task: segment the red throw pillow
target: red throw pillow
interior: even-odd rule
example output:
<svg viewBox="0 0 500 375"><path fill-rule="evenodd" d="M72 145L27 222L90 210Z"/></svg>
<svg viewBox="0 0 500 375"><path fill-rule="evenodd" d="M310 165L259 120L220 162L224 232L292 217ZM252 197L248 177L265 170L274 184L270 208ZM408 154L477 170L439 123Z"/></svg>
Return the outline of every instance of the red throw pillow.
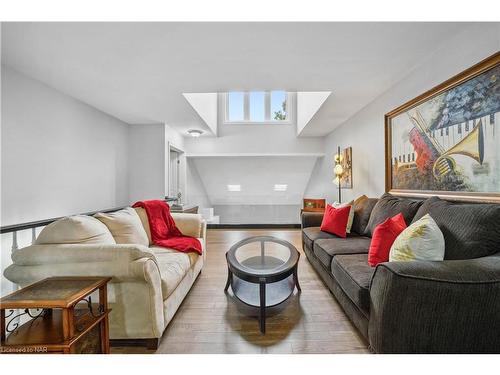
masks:
<svg viewBox="0 0 500 375"><path fill-rule="evenodd" d="M373 267L380 263L389 261L389 255L390 249L395 240L398 236L407 226L402 213L399 214L386 220L382 223L376 226L372 236L368 254L368 264Z"/></svg>
<svg viewBox="0 0 500 375"><path fill-rule="evenodd" d="M327 205L325 210L320 229L325 232L327 232L338 236L344 238L346 237L346 230L349 218L349 214L352 206L349 205L347 206L335 208L331 205Z"/></svg>

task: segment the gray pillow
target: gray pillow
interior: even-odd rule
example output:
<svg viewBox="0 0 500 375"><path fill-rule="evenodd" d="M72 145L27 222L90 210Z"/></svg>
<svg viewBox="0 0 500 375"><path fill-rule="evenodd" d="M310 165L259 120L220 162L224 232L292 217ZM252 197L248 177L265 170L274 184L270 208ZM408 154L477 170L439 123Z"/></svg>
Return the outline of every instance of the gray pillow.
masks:
<svg viewBox="0 0 500 375"><path fill-rule="evenodd" d="M479 258L493 254L500 251L500 204L484 204L452 202L443 200L437 197L431 197L424 202L416 214L413 220L415 222L425 215L429 213L436 222L441 230L445 239L445 259L453 260Z"/></svg>
<svg viewBox="0 0 500 375"><path fill-rule="evenodd" d="M364 235L371 237L374 230L377 225L383 222L388 218L392 217L400 213L402 213L407 224L408 225L412 220L422 203L422 200L414 200L406 198L402 198L394 196L386 192L377 202L371 213Z"/></svg>
<svg viewBox="0 0 500 375"><path fill-rule="evenodd" d="M377 202L379 198L368 198L365 194L355 200L353 207L354 211L354 215L353 222L351 228L351 232L354 232L360 235L363 235L365 231L367 225L373 208Z"/></svg>

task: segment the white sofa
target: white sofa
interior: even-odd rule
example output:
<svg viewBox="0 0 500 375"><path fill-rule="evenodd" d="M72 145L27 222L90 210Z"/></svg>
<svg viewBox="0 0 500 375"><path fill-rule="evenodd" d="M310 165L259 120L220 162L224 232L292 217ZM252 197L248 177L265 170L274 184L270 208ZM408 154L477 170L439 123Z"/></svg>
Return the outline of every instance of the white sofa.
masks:
<svg viewBox="0 0 500 375"><path fill-rule="evenodd" d="M118 216L128 215L128 226L105 220L110 214L103 217L75 216L62 219L44 228L33 245L15 251L12 256L13 264L6 268L4 274L7 279L21 286L25 286L41 279L52 276L111 276L112 280L108 286L108 303L112 311L110 315L110 338L126 344L137 343L156 348L165 329L189 291L201 270L206 257L206 223L200 215L176 213L171 214L183 234L198 238L202 244L203 256L193 253L183 253L170 249L154 246L151 241L148 221L144 209L127 209L117 212ZM138 243L122 243L128 239Z"/></svg>

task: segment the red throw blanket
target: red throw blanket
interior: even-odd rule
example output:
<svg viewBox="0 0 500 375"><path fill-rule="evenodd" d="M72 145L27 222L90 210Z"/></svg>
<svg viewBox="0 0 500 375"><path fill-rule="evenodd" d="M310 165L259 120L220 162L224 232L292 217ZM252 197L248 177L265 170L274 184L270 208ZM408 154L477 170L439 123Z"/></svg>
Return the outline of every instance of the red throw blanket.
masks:
<svg viewBox="0 0 500 375"><path fill-rule="evenodd" d="M171 248L183 252L189 252L194 251L201 255L202 253L202 247L200 241L193 237L183 235L176 225L175 222L170 213L170 208L166 202L158 200L137 201L132 207L139 207L144 208L147 214L150 227L152 242L156 245Z"/></svg>

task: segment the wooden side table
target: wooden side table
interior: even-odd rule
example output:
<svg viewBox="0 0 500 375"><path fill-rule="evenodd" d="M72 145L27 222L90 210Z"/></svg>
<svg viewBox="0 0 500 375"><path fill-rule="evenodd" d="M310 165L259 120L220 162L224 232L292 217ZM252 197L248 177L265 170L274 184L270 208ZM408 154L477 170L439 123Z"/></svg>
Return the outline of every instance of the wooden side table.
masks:
<svg viewBox="0 0 500 375"><path fill-rule="evenodd" d="M303 208L301 209L301 213L304 212L323 212L325 211L326 203L326 199L310 199L304 198L303 201Z"/></svg>
<svg viewBox="0 0 500 375"><path fill-rule="evenodd" d="M37 282L0 299L0 326L1 332L0 353L60 353L64 354L75 353L109 353L109 330L108 317L110 310L107 306L107 283L112 279L109 277L52 277ZM99 296L98 304L92 302L91 294L98 291ZM26 317L28 321L22 322Z"/></svg>

